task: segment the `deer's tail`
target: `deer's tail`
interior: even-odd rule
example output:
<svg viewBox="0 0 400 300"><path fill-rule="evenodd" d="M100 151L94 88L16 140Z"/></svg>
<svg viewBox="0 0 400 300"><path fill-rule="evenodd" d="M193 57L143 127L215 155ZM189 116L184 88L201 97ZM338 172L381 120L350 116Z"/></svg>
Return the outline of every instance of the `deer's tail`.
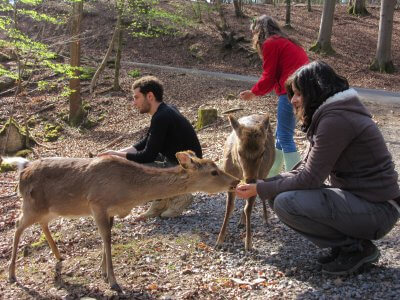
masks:
<svg viewBox="0 0 400 300"><path fill-rule="evenodd" d="M19 172L20 172L24 169L25 169L27 165L30 161L24 158L20 157L2 157L2 161L8 164L12 165L16 165L18 168Z"/></svg>

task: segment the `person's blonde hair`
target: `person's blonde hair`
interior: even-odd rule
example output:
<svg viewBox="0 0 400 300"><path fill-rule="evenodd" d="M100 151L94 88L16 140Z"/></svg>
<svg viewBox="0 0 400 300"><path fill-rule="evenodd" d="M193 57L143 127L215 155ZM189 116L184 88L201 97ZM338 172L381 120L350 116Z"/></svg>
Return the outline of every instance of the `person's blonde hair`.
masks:
<svg viewBox="0 0 400 300"><path fill-rule="evenodd" d="M272 36L276 35L285 38L298 45L300 44L295 40L291 38L285 33L282 30L278 23L271 17L266 15L262 15L252 20L251 28L250 28L253 33L252 46L257 51L262 59L262 46L265 40Z"/></svg>

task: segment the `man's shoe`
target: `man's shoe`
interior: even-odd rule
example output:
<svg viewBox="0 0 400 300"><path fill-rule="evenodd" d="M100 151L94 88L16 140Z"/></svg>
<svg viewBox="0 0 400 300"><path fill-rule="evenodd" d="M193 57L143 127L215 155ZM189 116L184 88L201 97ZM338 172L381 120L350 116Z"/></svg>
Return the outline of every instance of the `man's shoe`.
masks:
<svg viewBox="0 0 400 300"><path fill-rule="evenodd" d="M339 255L335 260L322 266L322 272L333 275L345 275L350 274L356 271L365 264L377 262L380 256L380 253L377 247L369 240L366 240L361 243L361 248L354 250L354 249L350 251L344 247L341 248Z"/></svg>
<svg viewBox="0 0 400 300"><path fill-rule="evenodd" d="M328 255L322 256L317 259L317 264L322 265L324 265L332 262L339 256L340 252L340 247L334 247L330 249L330 253Z"/></svg>

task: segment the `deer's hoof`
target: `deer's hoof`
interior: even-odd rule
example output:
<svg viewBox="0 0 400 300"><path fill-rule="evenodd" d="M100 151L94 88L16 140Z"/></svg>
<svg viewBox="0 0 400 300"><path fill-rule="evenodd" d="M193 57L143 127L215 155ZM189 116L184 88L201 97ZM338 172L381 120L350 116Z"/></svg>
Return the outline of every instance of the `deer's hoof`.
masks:
<svg viewBox="0 0 400 300"><path fill-rule="evenodd" d="M111 289L119 293L123 292L122 291L121 287L116 283L115 283L111 285Z"/></svg>

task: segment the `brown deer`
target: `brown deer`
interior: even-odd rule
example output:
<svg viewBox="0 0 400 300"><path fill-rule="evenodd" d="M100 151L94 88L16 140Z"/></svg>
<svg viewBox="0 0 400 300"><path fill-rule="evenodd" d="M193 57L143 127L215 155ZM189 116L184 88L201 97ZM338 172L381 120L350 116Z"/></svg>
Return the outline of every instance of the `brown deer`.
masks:
<svg viewBox="0 0 400 300"><path fill-rule="evenodd" d="M266 178L273 164L275 158L274 139L268 115L252 115L243 117L238 120L231 115L228 116L231 126L233 130L226 140L224 151L224 160L223 167L224 171L248 183L255 183L257 179L262 179ZM216 247L222 246L226 233L229 219L234 209L235 191L229 191L227 196L225 217L217 240ZM252 197L247 200L242 216L242 221L245 219L246 228L245 251L252 250L251 223L250 219L252 210L256 197ZM268 217L265 201L263 201L263 208L264 218L267 223Z"/></svg>
<svg viewBox="0 0 400 300"><path fill-rule="evenodd" d="M161 169L149 167L114 156L107 156L93 159L87 158L46 158L30 162L24 159L12 158L5 160L18 165L20 169L19 192L23 199L22 212L17 222L12 254L9 266L9 278L10 282L16 281L15 270L16 255L21 234L26 228L35 223L39 223L55 257L61 261L61 256L47 226L49 222L59 216L71 217L80 216L93 216L103 242L103 249L101 265L103 275L114 290L121 291L114 274L111 255L111 229L114 216L124 217L128 215L133 207L144 204L152 200L200 191L214 193L233 189L238 184L239 180L221 170L210 160L197 158L192 151L177 152L176 156L180 164L174 168Z"/></svg>

